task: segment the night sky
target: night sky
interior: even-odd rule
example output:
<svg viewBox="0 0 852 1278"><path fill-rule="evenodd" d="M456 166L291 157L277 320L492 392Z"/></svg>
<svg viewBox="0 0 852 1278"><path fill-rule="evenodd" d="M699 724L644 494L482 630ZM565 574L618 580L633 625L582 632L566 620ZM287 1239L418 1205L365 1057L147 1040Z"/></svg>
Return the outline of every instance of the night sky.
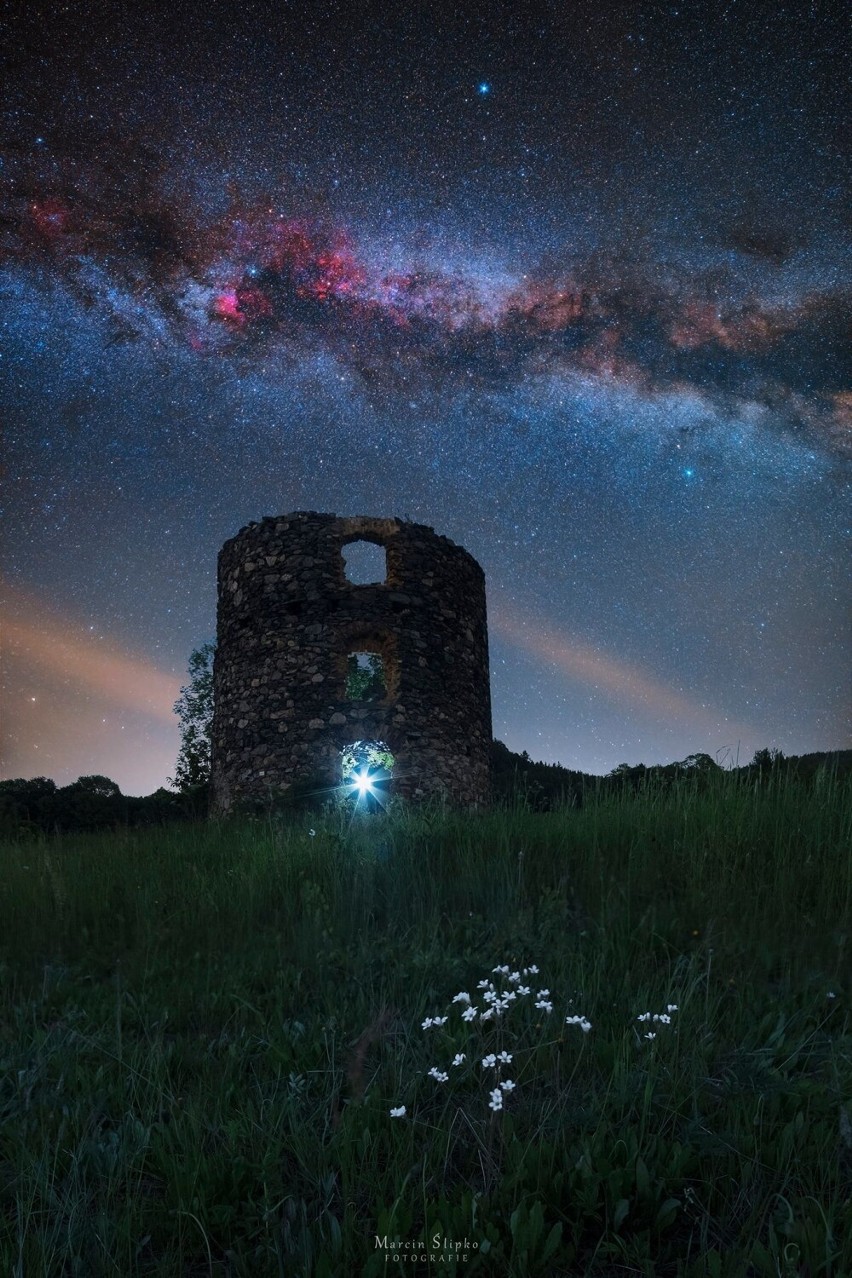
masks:
<svg viewBox="0 0 852 1278"><path fill-rule="evenodd" d="M849 255L842 141L847 34L840 4L554 3L429 4L143 3L20 5L5 29L0 174L0 402L4 426L4 776L108 774L128 793L149 793L173 773L179 734L172 709L192 649L215 635L215 559L223 541L252 519L297 510L410 517L467 547L487 573L494 733L514 749L589 772L707 752L723 762L748 761L759 746L800 754L849 744L849 540L852 393L848 373Z"/></svg>

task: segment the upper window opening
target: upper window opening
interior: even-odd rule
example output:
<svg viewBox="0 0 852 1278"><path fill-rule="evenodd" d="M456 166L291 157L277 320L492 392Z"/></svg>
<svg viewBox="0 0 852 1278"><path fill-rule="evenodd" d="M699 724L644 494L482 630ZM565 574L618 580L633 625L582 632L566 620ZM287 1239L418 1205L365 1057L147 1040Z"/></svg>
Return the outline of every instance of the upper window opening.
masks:
<svg viewBox="0 0 852 1278"><path fill-rule="evenodd" d="M385 547L363 539L345 544L342 550L345 575L348 582L355 585L384 584L387 577L387 564Z"/></svg>

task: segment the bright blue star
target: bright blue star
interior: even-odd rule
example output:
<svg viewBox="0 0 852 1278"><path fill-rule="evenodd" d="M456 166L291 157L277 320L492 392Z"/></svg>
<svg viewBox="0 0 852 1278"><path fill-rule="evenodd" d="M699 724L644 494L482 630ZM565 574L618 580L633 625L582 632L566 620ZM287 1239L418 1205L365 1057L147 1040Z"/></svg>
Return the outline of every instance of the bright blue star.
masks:
<svg viewBox="0 0 852 1278"><path fill-rule="evenodd" d="M481 82L478 86L478 91L480 95L486 95L491 92L491 87L490 83L486 82Z"/></svg>
<svg viewBox="0 0 852 1278"><path fill-rule="evenodd" d="M694 469L690 468L684 468L683 473L685 477L689 479L693 477L695 473Z"/></svg>

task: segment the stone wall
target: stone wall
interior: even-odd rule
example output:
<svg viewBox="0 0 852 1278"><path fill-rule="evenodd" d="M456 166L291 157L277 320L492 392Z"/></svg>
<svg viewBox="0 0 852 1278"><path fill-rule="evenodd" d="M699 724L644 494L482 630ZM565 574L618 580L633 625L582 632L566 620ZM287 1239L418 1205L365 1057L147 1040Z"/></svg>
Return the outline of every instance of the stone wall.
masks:
<svg viewBox="0 0 852 1278"><path fill-rule="evenodd" d="M222 546L218 569L218 638L214 669L215 702L212 771L214 809L222 814L240 800L267 801L298 780L333 786L340 784L340 751L355 740L383 740L395 756L393 791L413 800L435 792L460 805L483 805L490 797L489 753L492 734L484 573L469 553L426 526L398 520L298 512L250 524ZM381 653L388 685L383 696L351 701L346 694L347 659L354 650ZM346 578L342 549L350 541L376 542L386 550L387 578L382 584L352 585Z"/></svg>

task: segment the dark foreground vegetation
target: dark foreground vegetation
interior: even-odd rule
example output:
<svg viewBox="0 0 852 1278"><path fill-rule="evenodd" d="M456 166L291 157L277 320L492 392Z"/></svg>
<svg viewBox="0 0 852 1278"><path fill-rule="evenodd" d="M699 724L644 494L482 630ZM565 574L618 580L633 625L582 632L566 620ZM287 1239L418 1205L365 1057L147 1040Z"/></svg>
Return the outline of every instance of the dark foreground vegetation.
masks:
<svg viewBox="0 0 852 1278"><path fill-rule="evenodd" d="M115 1275L171 1278L417 1274L843 1278L852 1272L852 1027L849 1008L852 781L824 765L806 777L773 766L730 774L693 767L680 774L628 779L538 813L522 802L479 816L429 810L356 818L347 812L47 836L25 829L0 848L0 1274L14 1278ZM516 994L499 1016L481 1017L504 992Z"/></svg>
<svg viewBox="0 0 852 1278"><path fill-rule="evenodd" d="M124 796L116 782L102 775L83 776L61 788L46 777L0 781L0 838L157 826L200 819L208 814L209 786L201 778L209 773L209 744L205 766L177 768L184 781L173 790L162 788L147 796ZM581 806L588 798L640 790L651 782L662 788L689 776L700 788L713 783L724 771L709 755L699 753L666 765L621 765L604 778L532 760L526 752L516 754L499 741L492 742L492 775L495 802L499 805L520 803L530 811L539 812ZM852 774L852 749L786 758L778 750L759 750L750 764L734 771L743 780L791 778L811 784L818 775L830 774L836 777ZM297 810L319 812L327 805L330 795L323 782L309 778L270 800L278 812Z"/></svg>

